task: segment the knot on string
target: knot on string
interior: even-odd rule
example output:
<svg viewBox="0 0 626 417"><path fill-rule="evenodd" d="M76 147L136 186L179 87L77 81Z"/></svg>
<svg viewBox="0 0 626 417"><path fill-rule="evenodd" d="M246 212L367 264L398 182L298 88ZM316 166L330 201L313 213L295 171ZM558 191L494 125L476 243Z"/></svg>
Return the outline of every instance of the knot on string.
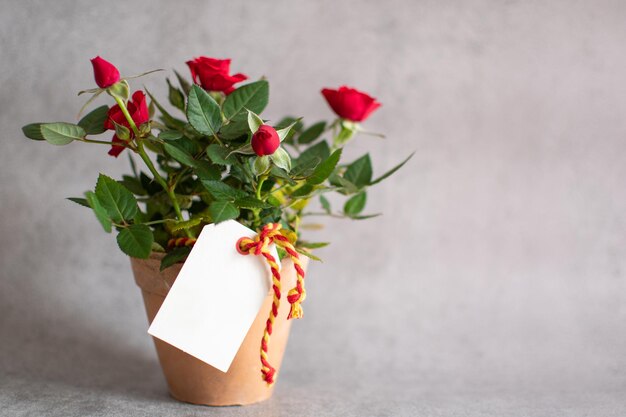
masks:
<svg viewBox="0 0 626 417"><path fill-rule="evenodd" d="M262 339L260 352L262 368L261 370L263 378L269 386L275 382L276 369L268 362L268 346L274 322L278 314L281 296L281 278L277 261L270 252L269 247L272 243L285 250L292 261L297 275L297 285L288 292L287 299L290 304L290 310L287 319L301 318L303 314L301 303L306 299L306 293L304 286L304 271L301 265L299 255L287 237L282 234L280 223L269 223L264 226L254 238L242 237L236 243L236 250L243 255L260 255L264 257L270 268L272 275L273 301Z"/></svg>

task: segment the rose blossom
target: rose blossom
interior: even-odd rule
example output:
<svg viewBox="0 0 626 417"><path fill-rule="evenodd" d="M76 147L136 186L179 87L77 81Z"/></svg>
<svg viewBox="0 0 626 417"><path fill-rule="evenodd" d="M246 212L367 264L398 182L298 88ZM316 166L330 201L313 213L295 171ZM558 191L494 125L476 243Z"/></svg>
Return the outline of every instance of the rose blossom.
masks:
<svg viewBox="0 0 626 417"><path fill-rule="evenodd" d="M233 85L247 79L246 75L239 73L233 75L229 75L231 59L227 59L221 60L202 56L186 62L190 69L194 83L201 85L205 90L223 92L227 95L235 89Z"/></svg>
<svg viewBox="0 0 626 417"><path fill-rule="evenodd" d="M377 100L367 94L346 86L342 86L337 90L324 88L321 92L334 112L341 118L356 122L364 121L369 115L381 105Z"/></svg>

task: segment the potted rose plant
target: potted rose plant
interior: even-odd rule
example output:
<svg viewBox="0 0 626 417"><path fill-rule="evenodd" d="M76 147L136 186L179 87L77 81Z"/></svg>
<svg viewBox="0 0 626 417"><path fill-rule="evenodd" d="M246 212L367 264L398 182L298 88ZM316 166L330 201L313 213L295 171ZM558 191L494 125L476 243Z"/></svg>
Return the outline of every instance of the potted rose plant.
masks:
<svg viewBox="0 0 626 417"><path fill-rule="evenodd" d="M283 264L283 281L291 282L295 288L286 295L290 302L279 306L280 294L270 294L228 372L224 373L157 339L155 344L172 396L183 401L212 405L245 404L268 398L286 342L289 328L287 317L301 317L300 302L304 300L303 280L306 263L299 261L299 255L317 260L311 251L327 244L302 239L301 223L312 200L318 199L321 207L318 214L358 220L372 217L363 213L369 188L395 173L410 157L382 175L374 178L369 154L348 163L342 162L342 148L361 130L361 123L381 105L368 95L352 88L323 89L322 94L338 118L329 123L321 121L306 126L301 119L289 117L272 124L260 116L268 103L269 83L263 79L240 85L248 77L242 73L230 75L230 60L201 57L187 62L191 75L191 83L176 72L177 86L168 79L170 107L166 108L147 90L130 91L129 78L121 78L117 67L97 56L92 62L97 87L80 93L92 95L85 107L104 92L115 102L95 108L75 123L33 123L22 128L28 138L60 145L78 142L108 146L110 156L129 155L131 173L117 181L101 173L93 190L87 191L83 197L69 199L92 210L106 233L116 232L119 248L131 258L135 280L142 290L149 321L153 319L203 227L232 219L260 233L273 233ZM273 310L272 345L261 349L261 363L258 358L258 341L268 335L267 310ZM334 210L326 196L327 192L346 196L341 210ZM262 361L264 356L273 358L273 366ZM107 139L94 139L102 133Z"/></svg>

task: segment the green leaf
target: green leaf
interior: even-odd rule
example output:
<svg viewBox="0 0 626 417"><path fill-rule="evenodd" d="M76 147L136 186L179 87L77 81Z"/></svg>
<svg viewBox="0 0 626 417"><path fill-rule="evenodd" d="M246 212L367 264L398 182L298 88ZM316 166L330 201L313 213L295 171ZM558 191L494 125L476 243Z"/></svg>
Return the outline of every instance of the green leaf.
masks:
<svg viewBox="0 0 626 417"><path fill-rule="evenodd" d="M185 221L180 221L173 223L170 227L171 231L177 231L185 229L189 229L194 227L200 224L203 220L201 217L195 217Z"/></svg>
<svg viewBox="0 0 626 417"><path fill-rule="evenodd" d="M131 153L126 154L128 155L129 163L131 167L131 170L134 176L137 177L139 176L138 173L134 160Z"/></svg>
<svg viewBox="0 0 626 417"><path fill-rule="evenodd" d="M102 206L95 193L91 191L87 191L85 194L89 206L94 212L98 220L102 226L106 233L110 233L112 230L112 223L106 209Z"/></svg>
<svg viewBox="0 0 626 417"><path fill-rule="evenodd" d="M396 166L378 178L370 182L369 185L373 185L378 183L382 181L392 175L401 168L412 158L415 153L416 152L412 152L406 159Z"/></svg>
<svg viewBox="0 0 626 417"><path fill-rule="evenodd" d="M288 153L280 146L270 157L273 163L280 168L284 170L288 173L291 169L291 159Z"/></svg>
<svg viewBox="0 0 626 417"><path fill-rule="evenodd" d="M264 122L257 114L251 111L248 111L248 114L247 118L248 124L250 131L254 134Z"/></svg>
<svg viewBox="0 0 626 417"><path fill-rule="evenodd" d="M253 171L256 176L258 176L264 173L270 168L271 162L269 156L259 156L261 157L256 157L254 160L253 167Z"/></svg>
<svg viewBox="0 0 626 417"><path fill-rule="evenodd" d="M298 144L307 144L312 142L319 138L324 131L326 127L326 122L322 121L312 125L301 133L298 138Z"/></svg>
<svg viewBox="0 0 626 417"><path fill-rule="evenodd" d="M331 243L329 242L314 242L298 241L298 246L303 248L314 249L322 248L327 246Z"/></svg>
<svg viewBox="0 0 626 417"><path fill-rule="evenodd" d="M292 193L290 197L296 198L300 198L309 196L315 189L314 185L309 184L305 184L299 188Z"/></svg>
<svg viewBox="0 0 626 417"><path fill-rule="evenodd" d="M198 178L206 180L217 180L221 178L221 171L219 167L206 160L195 160L195 172Z"/></svg>
<svg viewBox="0 0 626 417"><path fill-rule="evenodd" d="M95 189L95 193L100 203L106 210L110 218L117 222L133 219L137 213L138 208L136 199L130 191L113 179L103 174L100 174Z"/></svg>
<svg viewBox="0 0 626 417"><path fill-rule="evenodd" d="M193 156L185 150L174 145L169 143L164 143L163 145L165 152L177 161L182 164L190 167L194 167L196 165Z"/></svg>
<svg viewBox="0 0 626 417"><path fill-rule="evenodd" d="M242 120L238 121L232 121L228 124L222 126L220 130L219 135L222 139L229 141L239 138L243 136L247 136L249 132L249 126L246 120Z"/></svg>
<svg viewBox="0 0 626 417"><path fill-rule="evenodd" d="M273 195L269 195L267 198L267 203L274 207L279 208L282 206L281 201L274 196Z"/></svg>
<svg viewBox="0 0 626 417"><path fill-rule="evenodd" d="M140 180L135 177L127 175L123 175L122 179L120 183L135 195L147 195L146 191L142 185Z"/></svg>
<svg viewBox="0 0 626 417"><path fill-rule="evenodd" d="M294 178L302 179L307 178L312 175L316 168L320 163L322 159L315 157L305 161L301 163L297 163L292 169L291 174ZM294 162L298 162L297 158Z"/></svg>
<svg viewBox="0 0 626 417"><path fill-rule="evenodd" d="M243 197L245 198L240 198L234 201L235 206L242 208L252 209L257 208L261 209L273 207L271 205L264 202L253 197Z"/></svg>
<svg viewBox="0 0 626 417"><path fill-rule="evenodd" d="M283 141L284 143L293 145L293 139L294 135L302 131L303 124L302 123L301 118L296 118L288 116L280 120L274 127L278 130L286 127L294 123L295 124L288 133Z"/></svg>
<svg viewBox="0 0 626 417"><path fill-rule="evenodd" d="M228 155L229 157L230 155L238 153L246 155L254 155L255 153L250 143L247 143L231 151Z"/></svg>
<svg viewBox="0 0 626 417"><path fill-rule="evenodd" d="M117 237L117 242L121 250L128 255L135 258L145 259L149 257L152 249L152 244L154 240L153 234L149 227L143 224L135 224L121 230Z"/></svg>
<svg viewBox="0 0 626 417"><path fill-rule="evenodd" d="M312 159L317 158L321 161L326 160L330 155L330 149L326 141L322 141L304 150L297 159L297 165L301 165L307 163Z"/></svg>
<svg viewBox="0 0 626 417"><path fill-rule="evenodd" d="M162 115L162 119L169 128L181 130L185 128L186 123L170 115L167 111L155 98L147 88L145 90L151 100L151 104L153 104L158 108Z"/></svg>
<svg viewBox="0 0 626 417"><path fill-rule="evenodd" d="M239 209L232 203L228 201L215 201L210 204L209 208L209 212L215 224L221 222L231 219L236 219L239 215Z"/></svg>
<svg viewBox="0 0 626 417"><path fill-rule="evenodd" d="M329 182L333 185L344 188L342 194L352 194L357 192L358 190L357 186L352 183L344 178L334 173L329 177Z"/></svg>
<svg viewBox="0 0 626 417"><path fill-rule="evenodd" d="M151 100L148 105L148 111L149 117L150 119L154 118L156 106L155 105L155 101L153 100Z"/></svg>
<svg viewBox="0 0 626 417"><path fill-rule="evenodd" d="M243 184L249 184L253 180L254 174L252 168L254 158L246 158L245 162L241 163L236 160L230 167L227 175Z"/></svg>
<svg viewBox="0 0 626 417"><path fill-rule="evenodd" d="M182 138L183 137L183 133L179 131L175 130L164 130L166 131L162 131L158 134L158 138L165 141L174 141Z"/></svg>
<svg viewBox="0 0 626 417"><path fill-rule="evenodd" d="M174 72L178 80L181 87L185 94L189 94L189 92L191 88L191 84L184 78L175 70L174 71Z"/></svg>
<svg viewBox="0 0 626 417"><path fill-rule="evenodd" d="M169 79L166 79L169 88L168 95L169 100L172 105L180 110L184 112L185 110L185 98L183 92L177 88L172 85Z"/></svg>
<svg viewBox="0 0 626 417"><path fill-rule="evenodd" d="M162 258L160 266L160 272L167 268L183 260L188 256L191 251L191 247L177 247L170 252Z"/></svg>
<svg viewBox="0 0 626 417"><path fill-rule="evenodd" d="M320 195L320 202L322 207L326 213L330 214L331 212L331 207L330 203L327 198L322 195Z"/></svg>
<svg viewBox="0 0 626 417"><path fill-rule="evenodd" d="M344 208L344 212L347 216L352 217L357 215L364 209L366 202L366 191L361 191L346 201Z"/></svg>
<svg viewBox="0 0 626 417"><path fill-rule="evenodd" d="M177 201L181 209L185 210L190 208L193 204L193 200L192 196L189 195L175 194L176 201ZM168 198L163 194L160 195L168 206L171 204L171 200Z"/></svg>
<svg viewBox="0 0 626 417"><path fill-rule="evenodd" d="M349 165L346 170L344 174L344 178L349 181L353 184L360 188L370 184L372 177L372 169L371 162L369 154L366 154Z"/></svg>
<svg viewBox="0 0 626 417"><path fill-rule="evenodd" d="M71 197L70 197L66 199L82 206L87 208L91 208L88 202L85 198Z"/></svg>
<svg viewBox="0 0 626 417"><path fill-rule="evenodd" d="M65 145L70 143L74 140L80 140L85 138L86 134L85 130L80 126L68 123L60 122L56 123L44 123L40 125L41 136L48 142L54 145Z"/></svg>
<svg viewBox="0 0 626 417"><path fill-rule="evenodd" d="M247 196L247 193L241 190L232 187L220 181L210 180L201 180L202 184L213 197L217 200L227 200L231 201L237 199L242 198Z"/></svg>
<svg viewBox="0 0 626 417"><path fill-rule="evenodd" d="M293 133L297 133L301 131L303 126L302 121L302 117L298 118L291 116L287 116L283 118L279 120L280 121L273 126L277 129L281 129L286 127L294 123L295 123L295 125L293 129Z"/></svg>
<svg viewBox="0 0 626 417"><path fill-rule="evenodd" d="M189 94L187 108L187 118L196 131L204 135L211 135L215 134L219 131L222 121L220 107L215 101L207 92L197 85L193 85Z"/></svg>
<svg viewBox="0 0 626 417"><path fill-rule="evenodd" d="M219 165L225 165L223 166L232 165L236 161L234 157L230 156L231 151L227 148L225 148L217 144L212 144L207 147L206 151L207 155L212 162Z"/></svg>
<svg viewBox="0 0 626 417"><path fill-rule="evenodd" d="M296 248L296 251L300 254L305 256L313 260L321 262L323 261L318 257L312 254L311 253L300 248Z"/></svg>
<svg viewBox="0 0 626 417"><path fill-rule="evenodd" d="M194 155L201 151L201 146L196 141L184 136L178 140L177 140L171 144L183 150L184 150L188 153Z"/></svg>
<svg viewBox="0 0 626 417"><path fill-rule="evenodd" d="M291 130L299 123L301 119L298 119L286 127L279 129L276 130L277 135L279 136L280 142L283 142L288 136Z"/></svg>
<svg viewBox="0 0 626 417"><path fill-rule="evenodd" d="M359 215L351 216L349 217L353 220L364 220L380 216L382 214L380 213L375 213L377 214L363 215Z"/></svg>
<svg viewBox="0 0 626 417"><path fill-rule="evenodd" d="M157 181L150 177L148 177L145 173L141 172L139 177L141 185L148 194L148 195L152 196L163 191L162 187L158 183Z"/></svg>
<svg viewBox="0 0 626 417"><path fill-rule="evenodd" d="M237 118L245 118L246 109L256 113L260 113L264 110L268 103L269 97L269 84L264 79L241 86L228 95L225 100L223 106L223 110L226 120L231 120Z"/></svg>
<svg viewBox="0 0 626 417"><path fill-rule="evenodd" d="M109 107L104 105L93 110L82 118L78 123L79 127L80 125L88 135L96 135L105 132L104 124L107 119L108 115Z"/></svg>
<svg viewBox="0 0 626 417"><path fill-rule="evenodd" d="M31 123L33 124L29 124L22 127L22 130L25 136L30 139L42 141L45 140L42 134L41 129L41 125L44 123Z"/></svg>
<svg viewBox="0 0 626 417"><path fill-rule="evenodd" d="M316 185L324 182L333 172L341 157L342 149L338 149L332 153L329 157L318 165L315 169L312 175L307 179L307 183Z"/></svg>
<svg viewBox="0 0 626 417"><path fill-rule="evenodd" d="M270 171L271 175L277 178L279 178L285 181L289 184L291 185L295 185L296 183L289 175L285 170L276 166L273 166Z"/></svg>

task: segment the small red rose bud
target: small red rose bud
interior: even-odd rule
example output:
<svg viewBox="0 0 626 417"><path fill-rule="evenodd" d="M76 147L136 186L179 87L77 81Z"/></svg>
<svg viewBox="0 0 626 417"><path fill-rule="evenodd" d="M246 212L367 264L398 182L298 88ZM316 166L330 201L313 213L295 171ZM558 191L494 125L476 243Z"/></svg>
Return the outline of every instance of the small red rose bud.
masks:
<svg viewBox="0 0 626 417"><path fill-rule="evenodd" d="M94 73L94 77L97 85L101 88L107 88L116 83L120 80L120 74L118 70L114 65L98 56L91 60L93 67Z"/></svg>
<svg viewBox="0 0 626 417"><path fill-rule="evenodd" d="M261 156L271 155L280 147L280 139L275 129L268 125L261 125L251 138L251 145L256 155Z"/></svg>

